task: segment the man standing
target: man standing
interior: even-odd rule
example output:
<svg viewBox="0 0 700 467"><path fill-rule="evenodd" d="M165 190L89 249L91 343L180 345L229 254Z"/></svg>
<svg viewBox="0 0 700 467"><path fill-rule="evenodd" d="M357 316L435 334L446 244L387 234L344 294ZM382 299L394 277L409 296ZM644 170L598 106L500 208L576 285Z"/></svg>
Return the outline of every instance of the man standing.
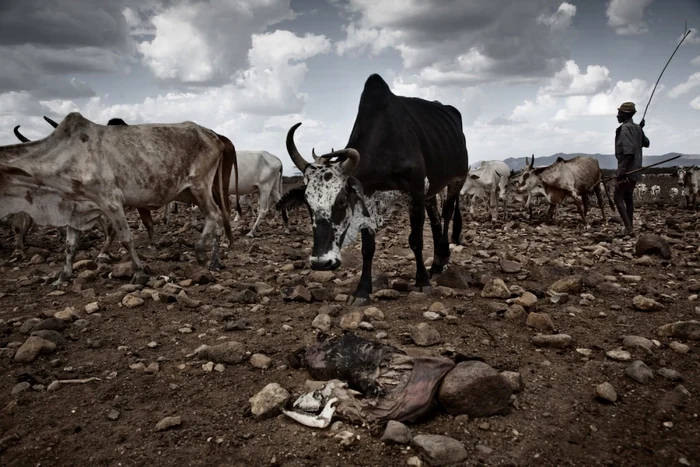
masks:
<svg viewBox="0 0 700 467"><path fill-rule="evenodd" d="M641 176L639 172L627 175L627 173L642 166L642 148L648 148L651 144L643 132L644 120L641 121L639 125L633 122L632 118L636 112L635 104L631 102L625 102L618 109L617 119L620 124L616 131L615 142L615 154L618 164L616 185L614 198L617 209L624 224L624 235L633 235L633 215L634 211L633 194L636 183L640 180Z"/></svg>

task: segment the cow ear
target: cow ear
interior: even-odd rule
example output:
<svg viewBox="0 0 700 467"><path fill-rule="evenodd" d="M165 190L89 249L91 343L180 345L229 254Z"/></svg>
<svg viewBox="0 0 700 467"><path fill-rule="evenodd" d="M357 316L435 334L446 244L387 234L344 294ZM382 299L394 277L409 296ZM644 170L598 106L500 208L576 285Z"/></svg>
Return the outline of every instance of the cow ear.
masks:
<svg viewBox="0 0 700 467"><path fill-rule="evenodd" d="M368 217L370 216L369 212L365 203L364 192L362 186L356 178L350 177L348 180L349 190L348 188L349 203L354 213L356 205L361 208L363 216Z"/></svg>
<svg viewBox="0 0 700 467"><path fill-rule="evenodd" d="M468 175L470 176L470 178L474 179L478 179L481 177L477 176L479 175L473 174Z"/></svg>
<svg viewBox="0 0 700 467"><path fill-rule="evenodd" d="M306 185L305 185L291 189L281 197L281 198L276 204L276 209L279 210L286 209L284 210L289 210L297 208L305 204L306 203L305 196Z"/></svg>

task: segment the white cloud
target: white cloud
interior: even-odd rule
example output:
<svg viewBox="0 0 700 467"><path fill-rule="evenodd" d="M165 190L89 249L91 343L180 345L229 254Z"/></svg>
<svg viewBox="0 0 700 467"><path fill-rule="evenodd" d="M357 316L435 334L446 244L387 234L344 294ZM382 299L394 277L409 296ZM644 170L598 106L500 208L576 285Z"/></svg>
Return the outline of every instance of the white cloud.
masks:
<svg viewBox="0 0 700 467"><path fill-rule="evenodd" d="M690 104L691 107L696 110L700 110L700 96L698 96L691 101Z"/></svg>
<svg viewBox="0 0 700 467"><path fill-rule="evenodd" d="M584 73L581 72L577 64L572 60L568 60L561 71L557 72L547 85L540 89L540 93L555 96L590 95L598 93L610 85L609 71L607 67L598 65L589 65Z"/></svg>
<svg viewBox="0 0 700 467"><path fill-rule="evenodd" d="M206 84L212 82L224 82L234 73L244 68L247 52L251 46L252 34L262 33L265 28L286 19L291 19L295 16L289 6L291 0L222 0L214 2L177 3L155 14L150 21L154 29L155 36L152 40L141 42L138 46L144 62L158 78L193 84ZM132 10L124 13L131 28L144 29Z"/></svg>
<svg viewBox="0 0 700 467"><path fill-rule="evenodd" d="M608 18L608 25L613 28L618 35L633 35L648 32L648 28L646 24L643 20L645 11L651 4L653 0L610 0L607 7L606 14Z"/></svg>
<svg viewBox="0 0 700 467"><path fill-rule="evenodd" d="M677 98L688 93L700 85L700 72L696 72L691 75L685 82L678 85L671 89L668 94L670 98Z"/></svg>
<svg viewBox="0 0 700 467"><path fill-rule="evenodd" d="M346 38L336 44L336 52L340 55L368 50L373 55L390 48L400 53L405 70L420 74L423 84L461 86L494 81L529 81L549 76L563 65L568 53L565 38L576 10L575 5L559 0L538 0L534 3L517 0L457 2L447 2L440 0L406 0L402 2L380 2L372 0L351 0L344 7L354 18L345 28Z"/></svg>
<svg viewBox="0 0 700 467"><path fill-rule="evenodd" d="M697 29L690 29L690 33L683 43L686 44L700 44L700 36ZM680 42L683 38L687 32L682 33L678 38L678 42Z"/></svg>
<svg viewBox="0 0 700 467"><path fill-rule="evenodd" d="M509 118L510 120L519 121L529 121L535 117L542 115L545 112L554 108L557 103L556 99L549 95L538 95L535 101L525 100L524 103L516 107L515 108Z"/></svg>
<svg viewBox="0 0 700 467"><path fill-rule="evenodd" d="M696 66L700 66L700 55L691 60L691 64Z"/></svg>
<svg viewBox="0 0 700 467"><path fill-rule="evenodd" d="M635 102L639 113L651 93L653 86L648 85L646 81L637 79L629 81L618 81L612 89L590 96L574 96L568 97L565 101L565 108L558 110L553 119L555 121L566 121L574 119L578 117L601 116L611 116L616 115L618 107L624 102ZM660 85L657 89L662 90L664 85Z"/></svg>

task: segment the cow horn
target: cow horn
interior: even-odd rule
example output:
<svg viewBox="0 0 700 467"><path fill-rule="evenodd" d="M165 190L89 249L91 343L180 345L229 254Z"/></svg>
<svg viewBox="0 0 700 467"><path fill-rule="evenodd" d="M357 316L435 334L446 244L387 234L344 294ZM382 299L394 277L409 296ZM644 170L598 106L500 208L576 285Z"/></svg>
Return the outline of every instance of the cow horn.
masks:
<svg viewBox="0 0 700 467"><path fill-rule="evenodd" d="M21 125L18 125L14 127L13 131L15 135L20 141L24 143L26 142L30 142L30 140L21 134L18 130L20 126Z"/></svg>
<svg viewBox="0 0 700 467"><path fill-rule="evenodd" d="M331 153L333 154L342 155L346 153L347 157L341 164L341 169L347 174L352 173L359 163L360 155L358 151L352 148L348 148Z"/></svg>
<svg viewBox="0 0 700 467"><path fill-rule="evenodd" d="M301 121L291 127L287 134L286 143L287 150L292 160L297 168L303 173L305 171L309 164L301 155L298 151L293 140L296 129L301 125Z"/></svg>
<svg viewBox="0 0 700 467"><path fill-rule="evenodd" d="M534 154L532 154L531 159L530 166L533 167L534 167Z"/></svg>
<svg viewBox="0 0 700 467"><path fill-rule="evenodd" d="M57 123L53 120L46 116L44 116L45 121L49 123L49 124L55 128L58 127L58 123Z"/></svg>
<svg viewBox="0 0 700 467"><path fill-rule="evenodd" d="M317 163L319 161L320 157L316 155L315 150L315 148L312 148L312 156L315 162Z"/></svg>

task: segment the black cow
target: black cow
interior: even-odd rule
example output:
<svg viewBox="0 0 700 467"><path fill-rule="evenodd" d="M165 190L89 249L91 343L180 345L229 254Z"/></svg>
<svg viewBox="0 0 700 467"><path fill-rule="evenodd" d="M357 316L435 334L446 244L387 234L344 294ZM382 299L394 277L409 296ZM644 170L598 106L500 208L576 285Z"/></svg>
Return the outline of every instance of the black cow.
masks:
<svg viewBox="0 0 700 467"><path fill-rule="evenodd" d="M416 288L422 290L430 287L429 276L423 261L423 228L426 209L430 220L435 252L430 275L441 273L450 256L448 233L450 221L454 214L453 241L459 242L463 222L459 210L459 192L467 175L468 157L460 112L453 107L433 101L394 95L381 77L374 73L367 80L360 99L358 113L346 148L318 157L314 154L314 163L308 163L298 152L293 140L294 132L301 123L294 125L287 134L287 149L294 163L304 175L305 185L289 191L278 204L278 208L306 204L312 218L314 243L310 263L314 270L334 270L341 265L340 250L361 232L363 263L361 280L349 303L356 305L367 304L372 290L371 277L372 262L375 249L375 232L382 225L384 214L402 198L409 207L411 231L408 241L416 259ZM435 195L447 186L448 192L442 211L442 226Z"/></svg>

